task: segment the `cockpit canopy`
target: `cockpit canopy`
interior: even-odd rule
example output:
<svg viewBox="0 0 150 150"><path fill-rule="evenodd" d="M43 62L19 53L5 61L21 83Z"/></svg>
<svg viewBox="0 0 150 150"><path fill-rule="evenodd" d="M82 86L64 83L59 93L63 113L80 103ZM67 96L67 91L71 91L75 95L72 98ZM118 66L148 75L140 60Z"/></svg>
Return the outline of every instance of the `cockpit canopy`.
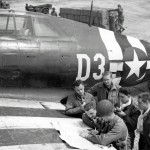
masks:
<svg viewBox="0 0 150 150"><path fill-rule="evenodd" d="M11 10L7 11L5 11L1 13L1 10L0 13L0 21L1 19L0 26L0 36L8 35L9 36L26 36L45 37L51 37L51 36L55 37L63 35L70 34L69 32L67 33L62 30L61 31L62 26L60 22L61 22L61 19L59 18L48 15L44 15L36 13L32 13L24 12L26 13L21 12L17 13L15 11ZM60 19L59 20L59 21L56 20Z"/></svg>

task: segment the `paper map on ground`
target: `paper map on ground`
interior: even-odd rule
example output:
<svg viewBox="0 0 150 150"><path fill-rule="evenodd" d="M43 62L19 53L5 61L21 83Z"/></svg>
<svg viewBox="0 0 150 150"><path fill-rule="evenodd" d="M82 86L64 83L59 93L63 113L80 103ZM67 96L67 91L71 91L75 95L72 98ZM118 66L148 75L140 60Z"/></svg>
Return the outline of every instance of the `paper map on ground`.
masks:
<svg viewBox="0 0 150 150"><path fill-rule="evenodd" d="M52 123L53 127L60 132L60 138L64 141L71 146L75 148L87 150L117 150L113 147L111 147L109 148L105 146L97 145L99 144L94 144L91 142L80 136L81 133L85 131L88 131L86 130L90 128L86 126L81 119L72 119L72 121L67 122L69 121L61 120L57 119L56 121Z"/></svg>

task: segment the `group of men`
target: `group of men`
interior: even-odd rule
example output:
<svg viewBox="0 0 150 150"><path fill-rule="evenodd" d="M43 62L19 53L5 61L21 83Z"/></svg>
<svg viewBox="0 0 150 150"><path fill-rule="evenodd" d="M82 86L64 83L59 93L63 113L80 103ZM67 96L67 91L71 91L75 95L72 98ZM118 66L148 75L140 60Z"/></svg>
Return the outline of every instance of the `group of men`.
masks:
<svg viewBox="0 0 150 150"><path fill-rule="evenodd" d="M121 87L113 82L112 77L112 72L106 71L103 75L103 82L98 83L92 87L85 93L85 89L84 83L80 80L76 80L74 83L74 88L75 92L72 95L68 96L65 113L66 115L78 117L82 118L83 122L90 127L91 127L91 131L83 132L80 136L94 143L94 144L98 144L107 146L111 144L118 150L128 150L133 149L134 145L135 132L140 133L140 137L138 145L140 150L150 150L150 93L147 92L139 94L137 101L138 105L137 106L134 104L132 96L130 94L129 88L125 87Z"/></svg>

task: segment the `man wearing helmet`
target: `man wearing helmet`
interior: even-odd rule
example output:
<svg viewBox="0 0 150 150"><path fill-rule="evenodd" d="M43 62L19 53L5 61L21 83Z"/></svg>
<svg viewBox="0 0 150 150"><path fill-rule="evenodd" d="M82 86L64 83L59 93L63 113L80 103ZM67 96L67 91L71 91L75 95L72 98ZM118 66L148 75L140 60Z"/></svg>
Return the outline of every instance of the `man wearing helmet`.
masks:
<svg viewBox="0 0 150 150"><path fill-rule="evenodd" d="M97 120L96 125L96 130L93 130L89 132L84 132L80 135L95 144L98 144L106 146L110 144L114 144L112 145L118 150L126 150L127 148L127 141L128 131L126 126L124 122L121 118L114 114L114 106L111 101L107 100L101 100L97 105L97 115L99 119ZM103 122L103 126L104 125L102 128L101 125L102 119L105 124ZM106 123L107 127L107 131L105 128L106 128L105 125Z"/></svg>

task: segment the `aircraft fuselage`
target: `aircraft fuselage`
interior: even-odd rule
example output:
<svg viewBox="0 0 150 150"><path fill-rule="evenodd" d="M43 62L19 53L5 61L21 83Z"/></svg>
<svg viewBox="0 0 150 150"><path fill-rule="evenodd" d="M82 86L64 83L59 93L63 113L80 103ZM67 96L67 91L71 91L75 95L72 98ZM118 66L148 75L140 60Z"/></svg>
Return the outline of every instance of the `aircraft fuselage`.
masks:
<svg viewBox="0 0 150 150"><path fill-rule="evenodd" d="M71 86L73 81L76 79L80 79L86 82L90 86L102 80L102 75L105 70L109 70L113 73L113 77L118 77L120 80L120 84L130 86L149 79L150 71L150 43L128 36L123 35L97 27L90 27L85 24L65 19L40 14L26 13L20 13L14 12L12 13L9 12L5 13L0 13L0 19L6 19L6 24L3 23L0 28L0 86L35 86L39 87L60 86L64 87ZM30 34L22 33L22 28L26 28L30 30ZM18 28L20 21L24 19L23 27ZM15 28L11 27L13 23Z"/></svg>

